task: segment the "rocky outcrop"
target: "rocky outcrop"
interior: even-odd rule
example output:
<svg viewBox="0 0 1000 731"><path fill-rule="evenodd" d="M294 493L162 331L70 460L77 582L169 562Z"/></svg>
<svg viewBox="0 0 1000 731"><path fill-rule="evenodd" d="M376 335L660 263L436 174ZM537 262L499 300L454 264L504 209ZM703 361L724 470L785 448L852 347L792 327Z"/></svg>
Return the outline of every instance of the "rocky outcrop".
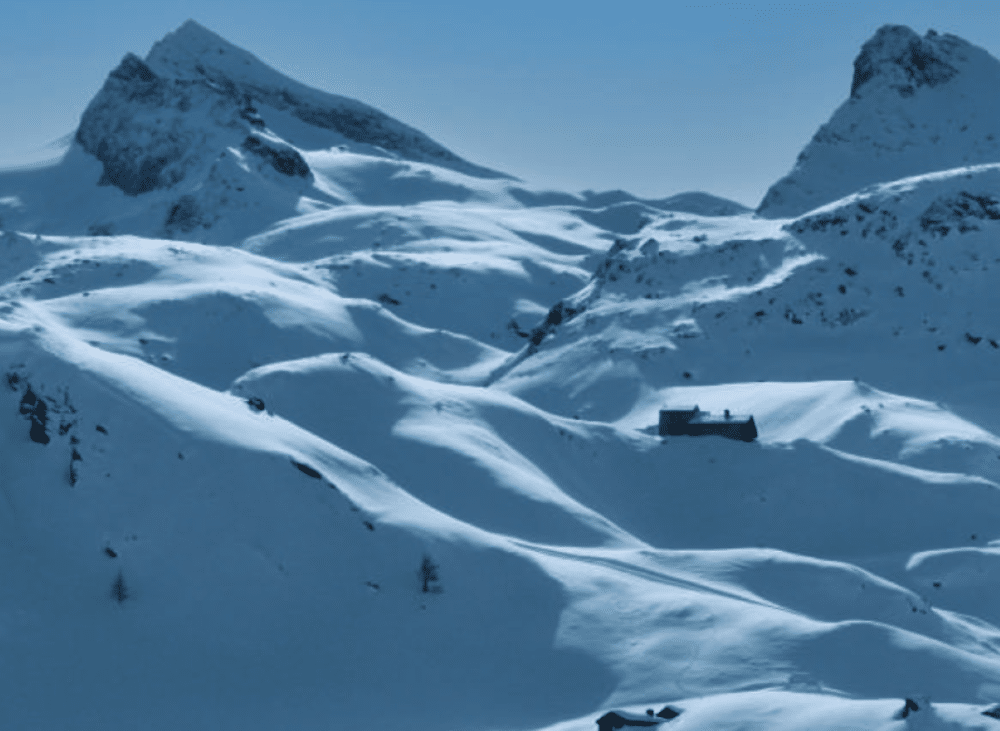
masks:
<svg viewBox="0 0 1000 731"><path fill-rule="evenodd" d="M156 74L139 57L129 54L109 76L101 90L84 111L75 141L102 163L104 171L98 184L115 186L131 197L179 184L191 169L211 160L250 131L250 124L239 117L241 107L237 100L206 83L164 78Z"/></svg>
<svg viewBox="0 0 1000 731"><path fill-rule="evenodd" d="M939 36L934 30L928 31L926 38L922 38L908 27L896 25L888 25L880 28L874 37L864 44L859 55L854 62L854 75L851 88L851 97L858 97L863 87L877 77L882 77L886 85L893 86L902 97L911 96L916 88L923 86L936 86L946 82L957 74L958 70L952 63L956 55L962 58L960 49L965 42L952 35Z"/></svg>
<svg viewBox="0 0 1000 731"><path fill-rule="evenodd" d="M156 189L169 180L169 176L162 177L166 167L180 159L183 153L179 137L175 136L149 150L133 135L127 134L127 121L115 112L126 104L142 108L158 107L166 105L168 93L166 84L160 79L136 56L128 54L117 68L111 72L104 86L85 111L75 138L85 150L95 156L105 166L99 185L113 185L132 197Z"/></svg>
<svg viewBox="0 0 1000 731"><path fill-rule="evenodd" d="M49 444L50 438L47 433L47 405L43 399L37 397L29 384L19 405L20 414L27 417L30 423L29 437L34 442L41 444Z"/></svg>
<svg viewBox="0 0 1000 731"><path fill-rule="evenodd" d="M767 218L795 217L874 184L921 174L1000 160L1000 61L956 36L928 31L923 38L905 26L886 25L865 43L855 61L850 96L820 129L799 156L791 172L768 189L756 213Z"/></svg>
<svg viewBox="0 0 1000 731"><path fill-rule="evenodd" d="M276 171L288 177L299 177L304 178L308 177L310 170L308 165L297 150L288 146L278 146L264 142L260 137L251 134L243 142L241 146L242 149L263 159Z"/></svg>

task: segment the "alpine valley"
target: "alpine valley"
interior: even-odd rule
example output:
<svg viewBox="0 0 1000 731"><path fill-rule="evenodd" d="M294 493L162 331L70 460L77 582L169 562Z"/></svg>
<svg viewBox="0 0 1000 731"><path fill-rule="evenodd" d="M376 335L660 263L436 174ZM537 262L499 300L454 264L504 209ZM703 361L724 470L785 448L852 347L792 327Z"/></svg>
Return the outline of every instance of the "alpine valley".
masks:
<svg viewBox="0 0 1000 731"><path fill-rule="evenodd" d="M587 730L637 727L696 730L1000 729L1000 61L956 36L885 25L859 51L849 95L756 210L701 192L648 201L623 192L553 192L464 160L424 134L362 103L302 86L190 20L140 57L128 54L87 108L62 157L48 165L0 171L0 727L23 730L232 731L386 729L413 731ZM658 434L659 410L691 406L754 416L756 441Z"/></svg>

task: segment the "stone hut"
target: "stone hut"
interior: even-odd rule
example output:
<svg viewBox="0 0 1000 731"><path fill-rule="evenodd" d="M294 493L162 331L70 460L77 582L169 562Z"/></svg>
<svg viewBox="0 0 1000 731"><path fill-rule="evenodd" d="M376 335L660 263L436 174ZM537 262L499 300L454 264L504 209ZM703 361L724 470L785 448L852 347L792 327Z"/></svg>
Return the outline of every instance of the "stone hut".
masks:
<svg viewBox="0 0 1000 731"><path fill-rule="evenodd" d="M733 415L727 408L722 415L716 415L700 410L697 404L691 408L660 410L659 432L661 436L673 436L682 435L699 436L714 434L728 438L748 442L754 441L758 435L755 423L752 415Z"/></svg>

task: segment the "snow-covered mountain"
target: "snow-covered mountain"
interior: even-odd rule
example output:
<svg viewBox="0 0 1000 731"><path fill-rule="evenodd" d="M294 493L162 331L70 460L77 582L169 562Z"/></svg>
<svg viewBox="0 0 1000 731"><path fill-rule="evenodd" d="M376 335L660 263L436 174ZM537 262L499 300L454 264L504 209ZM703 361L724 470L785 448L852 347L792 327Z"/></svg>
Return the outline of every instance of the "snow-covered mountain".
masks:
<svg viewBox="0 0 1000 731"><path fill-rule="evenodd" d="M597 720L685 729L1000 729L1000 622L991 588L1000 550L1000 437L996 273L1000 263L1000 159L958 160L915 151L885 178L854 162L855 146L826 147L793 170L797 180L823 179L822 158L846 171L828 187L760 216L703 192L645 201L622 191L552 192L461 160L424 135L360 103L305 88L190 21L156 45L144 60L128 55L86 111L66 156L49 167L0 173L0 421L1 555L0 628L5 727L103 729L124 723L146 729L593 729ZM927 94L949 92L998 62L959 40L885 27L862 50L850 109L869 114L890 92L923 103L929 126L941 121ZM688 405L755 416L757 442L657 434L660 408ZM968 81L966 108L987 117L991 97Z"/></svg>
<svg viewBox="0 0 1000 731"><path fill-rule="evenodd" d="M866 187L924 173L1000 161L1000 62L985 51L951 34L938 34L931 30L922 38L905 26L882 26L856 57L850 95L800 154L792 171L769 189L758 209L758 214L770 218L796 216Z"/></svg>

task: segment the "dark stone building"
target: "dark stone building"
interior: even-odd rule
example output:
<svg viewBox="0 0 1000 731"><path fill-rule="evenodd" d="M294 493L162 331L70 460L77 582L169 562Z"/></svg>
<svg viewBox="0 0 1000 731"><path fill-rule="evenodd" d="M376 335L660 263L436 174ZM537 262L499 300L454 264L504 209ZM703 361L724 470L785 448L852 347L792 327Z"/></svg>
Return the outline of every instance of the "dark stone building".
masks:
<svg viewBox="0 0 1000 731"><path fill-rule="evenodd" d="M598 727L598 731L616 731L627 726L630 727L648 727L660 725L663 719L620 711L612 711L607 713L596 721Z"/></svg>
<svg viewBox="0 0 1000 731"><path fill-rule="evenodd" d="M758 435L753 416L733 415L727 409L721 417L701 410L695 405L692 409L660 410L659 435L664 436L690 435L697 436L716 434L727 438L749 442L754 441Z"/></svg>
<svg viewBox="0 0 1000 731"><path fill-rule="evenodd" d="M647 710L645 715L620 710L607 712L601 718L597 719L598 731L614 731L627 727L648 727L657 726L678 716L681 712L667 706L654 715L652 708Z"/></svg>

